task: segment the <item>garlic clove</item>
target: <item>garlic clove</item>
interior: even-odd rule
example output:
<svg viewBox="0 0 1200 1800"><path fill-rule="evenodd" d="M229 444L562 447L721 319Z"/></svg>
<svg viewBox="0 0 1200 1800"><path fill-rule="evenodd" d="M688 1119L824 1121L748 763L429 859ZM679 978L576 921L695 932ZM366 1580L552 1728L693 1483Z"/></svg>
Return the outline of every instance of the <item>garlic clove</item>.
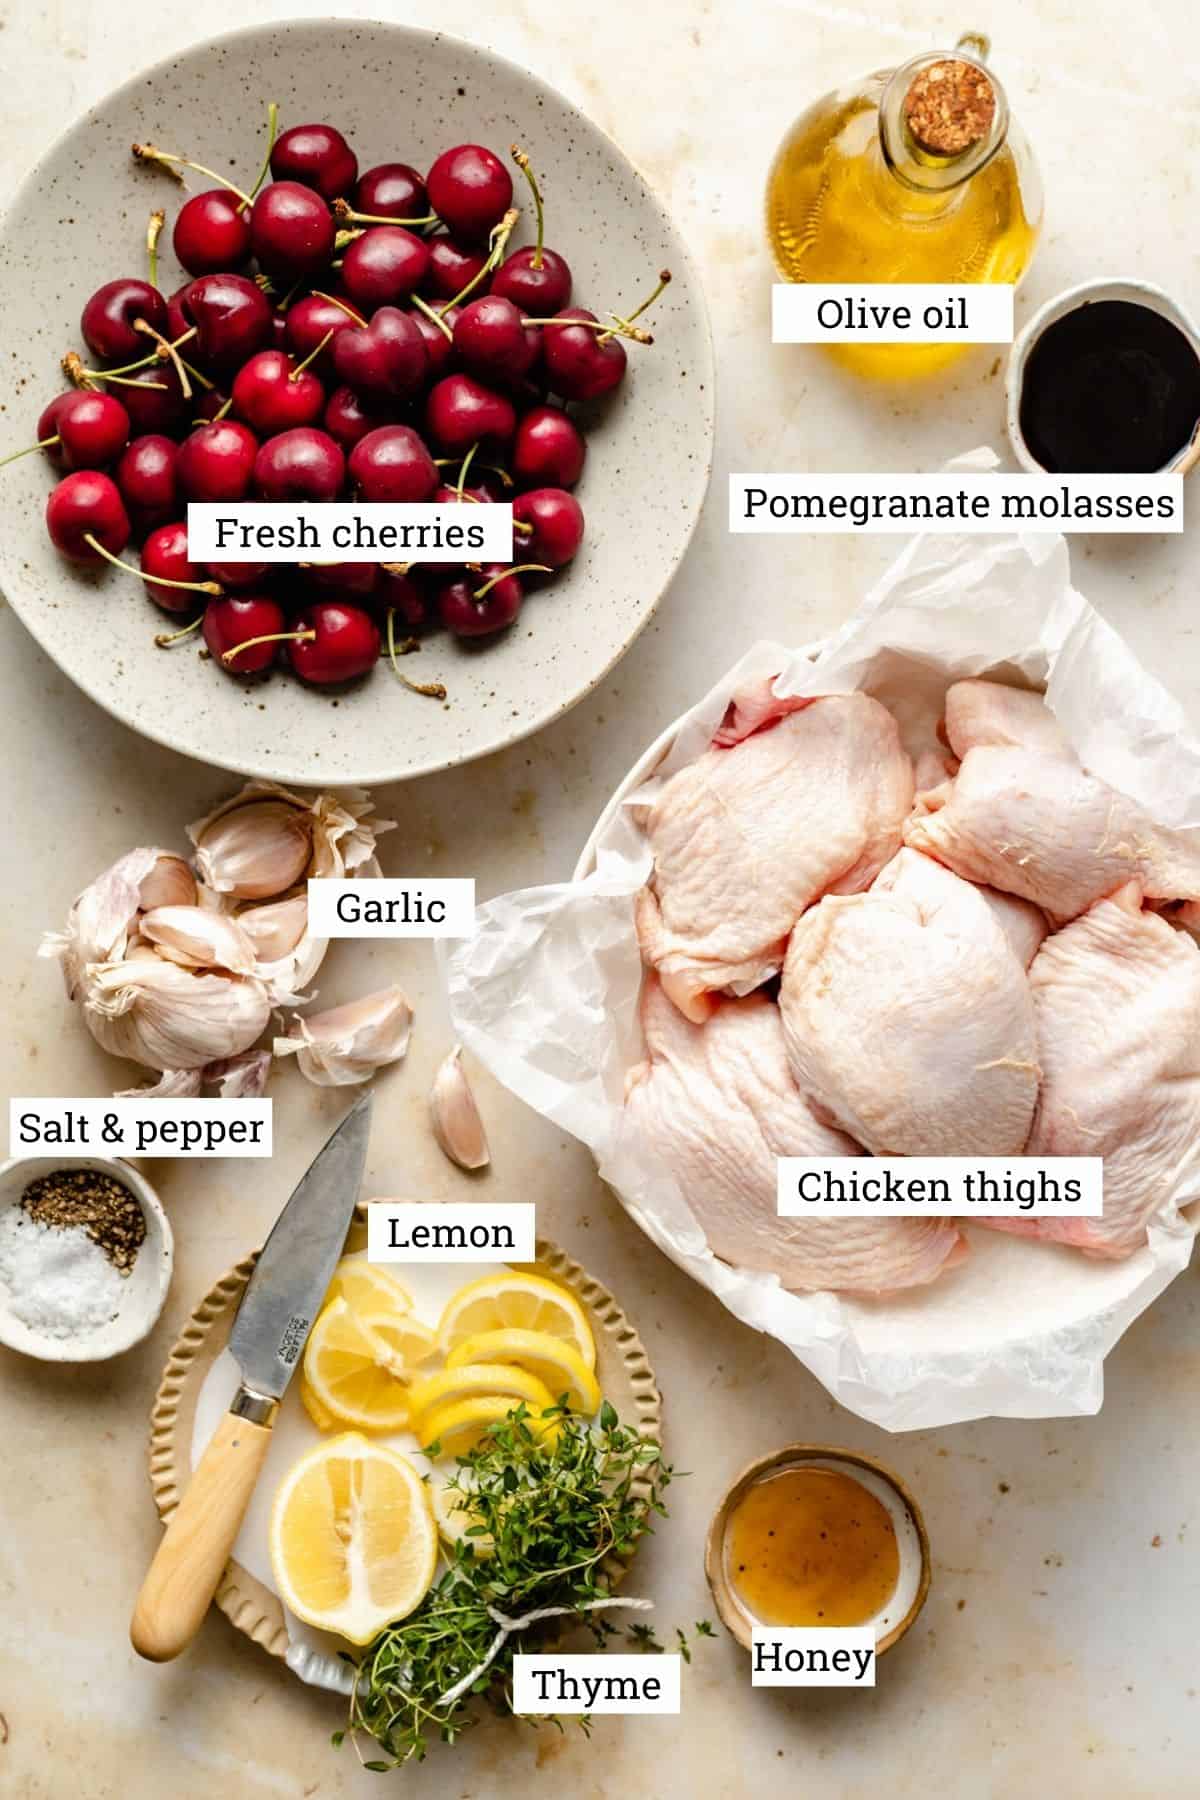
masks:
<svg viewBox="0 0 1200 1800"><path fill-rule="evenodd" d="M490 1154L485 1131L471 1087L461 1065L461 1046L456 1046L439 1067L430 1091L429 1104L433 1131L440 1148L449 1159L463 1169L474 1170L489 1165Z"/></svg>
<svg viewBox="0 0 1200 1800"><path fill-rule="evenodd" d="M188 829L196 846L196 863L203 881L218 892L243 899L271 899L284 893L303 877L312 855L313 821L307 809L288 800L251 796Z"/></svg>
<svg viewBox="0 0 1200 1800"><path fill-rule="evenodd" d="M252 974L256 972L256 953L250 937L235 919L192 905L160 907L143 915L139 927L141 936L157 946L161 955L185 967L202 967L223 969L235 974Z"/></svg>
<svg viewBox="0 0 1200 1800"><path fill-rule="evenodd" d="M82 994L82 1013L89 1030L104 1049L159 1071L188 1071L251 1049L269 1022L270 1003L264 984L250 977L193 971L158 957L93 965L88 968Z"/></svg>
<svg viewBox="0 0 1200 1800"><path fill-rule="evenodd" d="M38 949L39 956L60 959L68 997L74 1000L80 998L88 965L120 959L139 910L141 884L161 860L169 859L171 854L152 846L131 850L100 875L77 897L70 911L64 933L45 933Z"/></svg>
<svg viewBox="0 0 1200 1800"><path fill-rule="evenodd" d="M165 1070L156 1083L118 1090L113 1097L129 1097L138 1099L159 1098L169 1099L182 1098L194 1098L199 1096L202 1083L200 1071L192 1069L184 1071Z"/></svg>
<svg viewBox="0 0 1200 1800"><path fill-rule="evenodd" d="M291 898L245 908L237 914L237 923L248 938L260 964L271 964L291 955L306 933L308 918L308 903L305 895L298 895Z"/></svg>
<svg viewBox="0 0 1200 1800"><path fill-rule="evenodd" d="M160 857L139 885L139 900L141 908L146 911L165 906L191 906L197 903L197 884L189 866L181 857L165 854Z"/></svg>
<svg viewBox="0 0 1200 1800"><path fill-rule="evenodd" d="M381 1066L400 1060L407 1052L413 1014L407 996L395 985L318 1015L292 1018L291 1035L274 1039L275 1056L295 1054L302 1073L317 1086L338 1086L364 1082Z"/></svg>
<svg viewBox="0 0 1200 1800"><path fill-rule="evenodd" d="M214 1062L198 1072L198 1080L217 1087L220 1099L257 1098L264 1093L272 1063L272 1052L265 1050L250 1051Z"/></svg>

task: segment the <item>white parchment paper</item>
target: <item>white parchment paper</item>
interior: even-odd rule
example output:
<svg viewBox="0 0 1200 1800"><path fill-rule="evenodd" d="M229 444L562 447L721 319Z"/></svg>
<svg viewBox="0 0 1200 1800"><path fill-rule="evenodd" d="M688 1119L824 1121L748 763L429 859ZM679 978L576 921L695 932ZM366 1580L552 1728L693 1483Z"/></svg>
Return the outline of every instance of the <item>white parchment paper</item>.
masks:
<svg viewBox="0 0 1200 1800"><path fill-rule="evenodd" d="M705 750L732 694L757 677L778 675L777 692L814 695L866 688L895 711L912 754L931 745L946 686L959 677L994 674L1041 687L1084 763L1170 827L1200 831L1200 746L1175 703L1071 584L1067 546L1061 537L1013 534L986 538L929 536L913 539L847 624L818 651L760 643L643 758L596 828L580 867L580 880L499 897L478 909L476 937L438 948L452 1015L463 1043L526 1103L590 1146L605 1178L649 1237L747 1324L778 1338L850 1411L892 1430L944 1425L981 1416L1044 1417L1095 1412L1102 1402L1105 1354L1189 1260L1194 1226L1170 1212L1151 1225L1147 1247L1121 1263L1100 1263L1067 1249L969 1227L971 1256L930 1286L885 1299L788 1293L773 1276L733 1268L712 1255L670 1170L618 1139L624 1074L643 1054L636 1009L641 974L631 902L649 872L650 858L629 802ZM1200 1197L1189 1190L1174 1196L1181 1205Z"/></svg>

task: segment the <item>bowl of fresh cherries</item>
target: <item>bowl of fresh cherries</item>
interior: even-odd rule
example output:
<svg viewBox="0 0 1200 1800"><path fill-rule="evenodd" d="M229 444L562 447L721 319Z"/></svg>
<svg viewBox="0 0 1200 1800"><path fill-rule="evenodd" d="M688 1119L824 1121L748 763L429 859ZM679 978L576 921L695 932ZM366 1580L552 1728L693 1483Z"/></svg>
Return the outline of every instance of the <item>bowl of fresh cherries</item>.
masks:
<svg viewBox="0 0 1200 1800"><path fill-rule="evenodd" d="M708 483L712 436L712 350L703 298L688 254L659 202L617 148L557 92L491 54L441 36L389 25L303 21L243 31L198 47L128 83L66 133L14 197L0 242L0 289L18 376L3 414L10 441L0 447L0 586L43 648L93 699L149 737L209 762L282 780L376 782L432 771L491 752L545 725L594 687L646 623L686 550ZM189 502L511 503L514 557L505 563L193 561L185 518Z"/></svg>

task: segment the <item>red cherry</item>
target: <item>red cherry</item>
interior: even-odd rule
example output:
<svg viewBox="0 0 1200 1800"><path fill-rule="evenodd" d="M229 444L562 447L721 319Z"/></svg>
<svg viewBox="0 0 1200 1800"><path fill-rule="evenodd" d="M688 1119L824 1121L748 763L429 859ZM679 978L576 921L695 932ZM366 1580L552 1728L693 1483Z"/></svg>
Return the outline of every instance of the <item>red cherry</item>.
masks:
<svg viewBox="0 0 1200 1800"><path fill-rule="evenodd" d="M380 633L370 614L361 608L334 601L320 601L308 606L295 620L296 636L289 645L288 658L293 670L300 679L314 685L329 685L354 679L368 672L378 659L380 651Z"/></svg>
<svg viewBox="0 0 1200 1800"><path fill-rule="evenodd" d="M157 584L154 577L164 581L198 583L205 581L205 572L189 560L186 523L174 522L159 526L150 533L142 548L140 562L147 594L163 610L172 613L186 613L196 606L196 593Z"/></svg>
<svg viewBox="0 0 1200 1800"><path fill-rule="evenodd" d="M188 499L203 502L239 501L247 494L254 472L258 441L246 425L228 418L196 427L181 444L177 458L176 471L181 489Z"/></svg>
<svg viewBox="0 0 1200 1800"><path fill-rule="evenodd" d="M171 299L172 325L182 323L183 329L196 326L196 357L206 366L219 371L235 370L266 343L272 332L272 311L266 296L257 284L237 274L217 273L198 277Z"/></svg>
<svg viewBox="0 0 1200 1800"><path fill-rule="evenodd" d="M323 428L347 452L380 423L379 418L349 386L342 385L333 392L326 404L322 420Z"/></svg>
<svg viewBox="0 0 1200 1800"><path fill-rule="evenodd" d="M452 334L459 315L458 307L450 307L443 316L450 331L450 336L424 312L415 309L409 314L421 335L426 347L428 362L427 379L436 379L450 370L455 360L454 346Z"/></svg>
<svg viewBox="0 0 1200 1800"><path fill-rule="evenodd" d="M547 405L537 405L523 415L518 424L512 450L512 473L521 484L532 486L548 485L561 488L572 488L580 478L586 457L586 442L572 420L561 409Z"/></svg>
<svg viewBox="0 0 1200 1800"><path fill-rule="evenodd" d="M254 467L254 481L257 492L266 501L331 501L337 497L344 485L346 465L342 450L330 436L322 431L308 427L288 430L270 439L259 448Z"/></svg>
<svg viewBox="0 0 1200 1800"><path fill-rule="evenodd" d="M245 676L260 673L276 660L286 624L284 612L277 601L265 594L227 596L209 603L204 615L202 631L208 649L220 667L230 674ZM271 641L260 642L234 656L229 655L241 646L261 637Z"/></svg>
<svg viewBox="0 0 1200 1800"><path fill-rule="evenodd" d="M222 393L219 388L214 387L203 392L198 399L193 399L194 415L193 423L215 422L227 416L231 407L231 396Z"/></svg>
<svg viewBox="0 0 1200 1800"><path fill-rule="evenodd" d="M94 356L107 361L128 361L146 353L153 341L133 327L138 320L143 321L161 334L167 326L167 309L162 294L147 282L136 278L121 278L102 285L87 301L81 319L81 333Z"/></svg>
<svg viewBox="0 0 1200 1800"><path fill-rule="evenodd" d="M378 565L371 563L338 562L306 565L303 572L312 584L320 588L333 589L346 596L357 598L371 594L377 585L380 573Z"/></svg>
<svg viewBox="0 0 1200 1800"><path fill-rule="evenodd" d="M301 361L314 353L331 332L337 333L347 328L360 328L365 321L358 321L342 306L324 295L311 294L295 302L285 315L285 339L287 348ZM333 370L332 343L319 352L315 367L326 373Z"/></svg>
<svg viewBox="0 0 1200 1800"><path fill-rule="evenodd" d="M217 188L195 195L185 203L176 220L173 231L173 245L176 257L184 269L194 276L233 270L245 263L250 253L250 229L246 213L237 197L225 189Z"/></svg>
<svg viewBox="0 0 1200 1800"><path fill-rule="evenodd" d="M105 559L85 540L91 535L112 555L118 555L129 541L130 525L118 487L108 475L84 469L68 475L49 494L45 514L48 533L56 547L71 560L84 564L98 564Z"/></svg>
<svg viewBox="0 0 1200 1800"><path fill-rule="evenodd" d="M522 313L543 317L558 313L569 304L572 287L571 271L565 260L555 252L544 247L539 251L532 245L512 251L491 279L491 292L511 301Z"/></svg>
<svg viewBox="0 0 1200 1800"><path fill-rule="evenodd" d="M232 395L235 411L262 437L315 423L321 416L325 403L325 390L311 369L298 370L289 356L276 348L257 352L239 371L233 383Z"/></svg>
<svg viewBox="0 0 1200 1800"><path fill-rule="evenodd" d="M393 307L378 308L368 327L338 332L332 343L334 364L339 380L362 394L406 398L418 392L426 377L429 360L424 339L410 316Z"/></svg>
<svg viewBox="0 0 1200 1800"><path fill-rule="evenodd" d="M473 373L485 379L518 380L530 369L539 352L538 328L523 325L521 311L509 300L491 294L471 301L460 310L453 331L453 346L463 364Z"/></svg>
<svg viewBox="0 0 1200 1800"><path fill-rule="evenodd" d="M466 486L461 490L447 484L441 484L432 495L431 503L438 504L473 503L492 504L494 497L484 486Z"/></svg>
<svg viewBox="0 0 1200 1800"><path fill-rule="evenodd" d="M281 134L272 148L270 159L271 170L276 182L288 181L310 187L327 201L349 194L357 179L357 159L341 132L327 124L306 124L292 127Z"/></svg>
<svg viewBox="0 0 1200 1800"><path fill-rule="evenodd" d="M171 516L177 505L177 485L176 468L178 448L174 441L162 434L149 434L136 437L122 454L115 471L115 478L127 507L143 525L156 523Z"/></svg>
<svg viewBox="0 0 1200 1800"><path fill-rule="evenodd" d="M443 452L450 455L463 455L477 442L483 441L493 445L505 445L514 434L517 416L510 400L465 374L454 373L437 382L430 391L426 403L426 422L429 435Z"/></svg>
<svg viewBox="0 0 1200 1800"><path fill-rule="evenodd" d="M506 167L495 154L484 146L467 144L444 151L432 165L426 180L430 205L451 231L466 242L477 242L485 239L511 205L513 194L512 180Z"/></svg>
<svg viewBox="0 0 1200 1800"><path fill-rule="evenodd" d="M428 592L412 574L402 574L394 570L380 569L378 582L373 595L375 610L386 619L388 612L393 611L410 631L429 625L431 609Z"/></svg>
<svg viewBox="0 0 1200 1800"><path fill-rule="evenodd" d="M264 562L211 562L206 565L208 575L224 587L237 588L252 587L268 574L274 565Z"/></svg>
<svg viewBox="0 0 1200 1800"><path fill-rule="evenodd" d="M369 312L405 299L419 287L429 268L430 255L427 245L409 230L396 226L378 226L368 229L346 249L341 274L342 284L348 296L359 307Z"/></svg>
<svg viewBox="0 0 1200 1800"><path fill-rule="evenodd" d="M393 218L417 218L425 216L429 209L424 181L414 168L402 163L386 163L368 170L359 179L354 200L354 210L363 214Z"/></svg>
<svg viewBox="0 0 1200 1800"><path fill-rule="evenodd" d="M434 297L443 301L455 299L482 271L487 261L486 253L459 246L448 236L437 236L427 241L430 259L426 279L427 290Z"/></svg>
<svg viewBox="0 0 1200 1800"><path fill-rule="evenodd" d="M128 413L132 434L165 433L179 426L186 416L188 405L174 367L169 363L155 363L131 375L122 385L122 403Z"/></svg>
<svg viewBox="0 0 1200 1800"><path fill-rule="evenodd" d="M371 431L354 446L349 458L349 475L364 501L398 503L428 501L438 484L437 468L424 442L414 429L401 425L387 425Z"/></svg>
<svg viewBox="0 0 1200 1800"><path fill-rule="evenodd" d="M75 390L56 397L44 410L38 422L38 441L57 433L60 440L55 458L67 469L99 468L114 461L124 449L129 437L129 416L124 406L109 393L84 390Z"/></svg>
<svg viewBox="0 0 1200 1800"><path fill-rule="evenodd" d="M442 624L457 636L472 637L489 635L510 626L519 614L523 599L523 589L518 576L508 572L503 565L485 564L479 574L469 573L438 587L436 598Z"/></svg>
<svg viewBox="0 0 1200 1800"><path fill-rule="evenodd" d="M327 267L333 255L335 224L329 207L320 195L296 181L278 180L265 187L254 202L250 223L252 249L262 269L270 276L289 282L315 275Z"/></svg>
<svg viewBox="0 0 1200 1800"><path fill-rule="evenodd" d="M543 355L547 382L552 390L569 400L584 400L596 398L608 392L623 379L627 364L626 352L618 335L601 340L603 334L583 325L551 323L543 326ZM564 319L596 322L596 315L582 308L570 308L561 315Z"/></svg>
<svg viewBox="0 0 1200 1800"><path fill-rule="evenodd" d="M531 561L546 564L555 570L570 562L578 551L584 532L584 514L574 496L561 488L545 487L521 494L513 502L513 522L532 526L531 534L519 534L521 553Z"/></svg>

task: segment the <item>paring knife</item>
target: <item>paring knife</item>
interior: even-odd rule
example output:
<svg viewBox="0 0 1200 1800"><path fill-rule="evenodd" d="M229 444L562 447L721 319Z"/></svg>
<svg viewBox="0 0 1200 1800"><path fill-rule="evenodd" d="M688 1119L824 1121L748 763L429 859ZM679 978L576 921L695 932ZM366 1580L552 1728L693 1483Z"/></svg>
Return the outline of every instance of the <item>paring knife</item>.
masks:
<svg viewBox="0 0 1200 1800"><path fill-rule="evenodd" d="M261 1252L242 1299L229 1341L243 1382L208 1445L168 1526L140 1591L129 1632L134 1649L143 1657L160 1663L179 1655L197 1632L221 1580L269 1446L273 1421L340 1257L362 1181L370 1128L371 1096L365 1095L357 1102L325 1144L283 1208Z"/></svg>

